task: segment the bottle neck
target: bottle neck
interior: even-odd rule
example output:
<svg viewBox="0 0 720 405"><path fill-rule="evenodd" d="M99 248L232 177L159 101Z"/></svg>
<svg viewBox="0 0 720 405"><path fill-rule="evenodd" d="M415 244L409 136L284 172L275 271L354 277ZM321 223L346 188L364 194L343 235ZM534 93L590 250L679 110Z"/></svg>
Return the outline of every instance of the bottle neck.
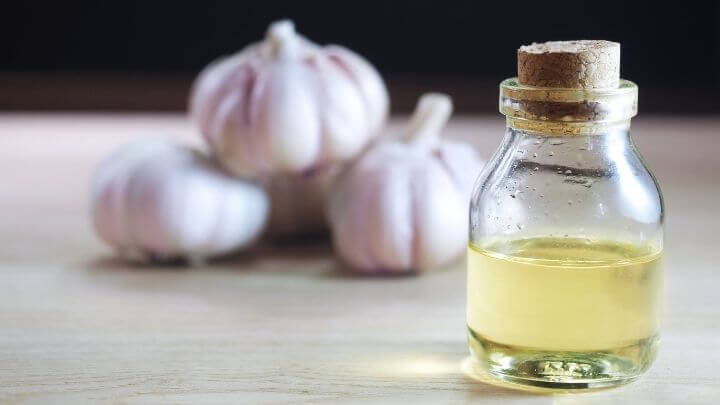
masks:
<svg viewBox="0 0 720 405"><path fill-rule="evenodd" d="M508 127L537 134L552 136L571 136L600 134L629 129L630 119L637 114L637 86L631 82L622 79L619 87L608 89L553 88L528 86L519 84L516 79L507 79L501 83L499 104L500 110L507 118Z"/></svg>
<svg viewBox="0 0 720 405"><path fill-rule="evenodd" d="M630 119L615 121L595 121L581 122L547 121L512 117L508 116L506 119L506 124L509 129L537 135L543 135L551 137L564 136L603 136L609 134L624 132L628 133L630 129Z"/></svg>

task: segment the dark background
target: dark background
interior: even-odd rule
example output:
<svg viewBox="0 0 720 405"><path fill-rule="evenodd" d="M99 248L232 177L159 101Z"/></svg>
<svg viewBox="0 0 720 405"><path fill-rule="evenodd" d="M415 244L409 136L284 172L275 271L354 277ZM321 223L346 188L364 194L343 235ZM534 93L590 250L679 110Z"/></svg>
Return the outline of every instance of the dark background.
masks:
<svg viewBox="0 0 720 405"><path fill-rule="evenodd" d="M496 112L497 85L502 79L515 75L515 51L519 45L537 41L569 39L609 39L622 43L622 76L640 84L640 112L718 113L717 93L720 86L720 2L642 2L564 1L560 2L402 1L140 1L130 0L113 2L22 2L4 6L0 34L0 109L182 110L194 75L209 61L261 39L269 23L280 18L293 18L298 31L317 43L339 43L367 57L386 76L395 112L409 111L419 94L429 90L444 91L453 95L460 112Z"/></svg>

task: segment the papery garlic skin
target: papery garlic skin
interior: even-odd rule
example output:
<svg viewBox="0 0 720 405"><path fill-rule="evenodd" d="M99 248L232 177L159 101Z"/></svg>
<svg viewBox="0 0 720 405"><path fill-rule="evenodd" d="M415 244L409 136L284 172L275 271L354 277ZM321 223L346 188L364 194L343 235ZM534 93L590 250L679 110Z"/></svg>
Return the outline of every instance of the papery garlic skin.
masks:
<svg viewBox="0 0 720 405"><path fill-rule="evenodd" d="M466 144L439 139L439 134L451 112L451 101L446 95L428 94L422 98L405 135L405 140L397 139L385 141L374 146L337 179L331 191L328 214L333 234L334 245L342 258L353 268L361 271L399 273L443 267L456 259L465 251L468 235L468 213L470 196L474 179L482 167L482 163L473 148Z"/></svg>
<svg viewBox="0 0 720 405"><path fill-rule="evenodd" d="M204 69L195 82L190 101L190 114L218 159L228 170L238 175L255 177L278 173L294 174L305 173L330 164L354 158L377 133L387 117L389 101L385 85L377 71L362 57L345 48L335 45L320 47L296 33L291 21L279 21L270 25L265 41L250 45L235 55L218 60Z"/></svg>
<svg viewBox="0 0 720 405"><path fill-rule="evenodd" d="M266 193L256 184L237 179L223 172L205 156L186 147L162 141L150 141L126 146L112 155L98 167L91 184L91 217L98 235L106 242L131 259L146 260L150 258L188 258L192 262L201 262L207 258L228 253L252 243L262 232L268 217L269 203Z"/></svg>

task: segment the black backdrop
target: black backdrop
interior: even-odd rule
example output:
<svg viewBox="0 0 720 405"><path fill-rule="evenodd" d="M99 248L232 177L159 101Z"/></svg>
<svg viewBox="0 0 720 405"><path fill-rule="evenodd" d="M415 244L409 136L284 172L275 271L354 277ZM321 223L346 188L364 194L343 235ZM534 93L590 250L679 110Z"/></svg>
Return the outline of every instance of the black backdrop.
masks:
<svg viewBox="0 0 720 405"><path fill-rule="evenodd" d="M39 86L44 77L54 77L55 87L48 85L47 98L60 89L88 86L99 92L104 83L117 78L132 87L133 78L152 88L153 77L160 86L181 88L167 97L182 97L193 75L213 58L236 50L262 37L269 22L281 18L293 18L299 31L318 43L333 42L348 46L370 59L385 75L393 92L418 91L426 85L462 92L495 90L498 81L515 73L515 51L519 44L556 39L608 39L622 42L622 76L637 82L641 88L641 105L645 111L718 112L713 91L720 89L720 7L718 2L622 2L588 1L534 2L428 1L288 1L265 0L245 1L147 1L128 0L112 2L20 2L5 8L0 26L0 84L22 96L23 86ZM494 108L494 102L466 106L466 110L481 111ZM0 101L0 108L18 107L7 94ZM32 95L42 108L42 92ZM24 107L32 107L25 96ZM166 104L179 107L181 101Z"/></svg>

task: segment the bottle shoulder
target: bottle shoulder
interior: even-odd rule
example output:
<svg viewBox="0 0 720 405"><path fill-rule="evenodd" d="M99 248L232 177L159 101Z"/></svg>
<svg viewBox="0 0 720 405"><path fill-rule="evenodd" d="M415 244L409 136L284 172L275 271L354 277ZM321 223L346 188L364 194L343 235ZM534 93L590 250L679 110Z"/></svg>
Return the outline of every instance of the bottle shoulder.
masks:
<svg viewBox="0 0 720 405"><path fill-rule="evenodd" d="M662 231L663 209L662 195L656 180L646 166L627 135L612 137L548 137L521 135L509 133L496 153L476 181L470 203L471 234L501 234L533 232L542 236L551 229L563 235L567 233L579 234L597 232L608 234L613 232L627 233L634 237L642 233L656 237Z"/></svg>

